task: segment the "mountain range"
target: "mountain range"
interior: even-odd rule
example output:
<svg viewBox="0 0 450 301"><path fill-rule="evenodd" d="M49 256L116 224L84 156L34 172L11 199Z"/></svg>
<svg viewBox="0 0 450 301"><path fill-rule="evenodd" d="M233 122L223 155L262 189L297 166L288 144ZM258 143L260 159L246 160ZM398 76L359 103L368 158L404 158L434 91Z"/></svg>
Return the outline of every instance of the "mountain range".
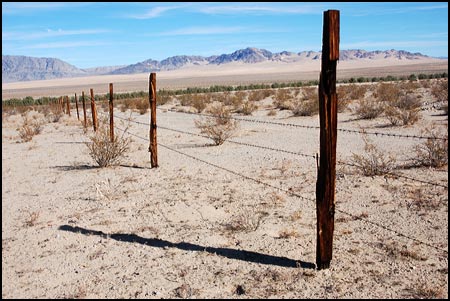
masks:
<svg viewBox="0 0 450 301"><path fill-rule="evenodd" d="M273 53L267 50L250 47L238 50L230 54L213 55L208 57L180 55L167 58L161 61L150 59L130 65L111 66L82 69L56 58L39 58L23 56L6 55L2 55L2 83L22 81L40 80L71 77L98 75L131 74L174 70L186 67L210 65L215 65L219 66L236 62L246 64L256 64L266 62L285 63L303 62L317 60L321 60L321 52L309 51L297 52L299 53L284 51L277 53ZM340 61L363 60L384 60L388 59L418 61L416 60L430 59L430 57L419 53L412 53L402 50L392 50L383 51L347 50L340 51Z"/></svg>

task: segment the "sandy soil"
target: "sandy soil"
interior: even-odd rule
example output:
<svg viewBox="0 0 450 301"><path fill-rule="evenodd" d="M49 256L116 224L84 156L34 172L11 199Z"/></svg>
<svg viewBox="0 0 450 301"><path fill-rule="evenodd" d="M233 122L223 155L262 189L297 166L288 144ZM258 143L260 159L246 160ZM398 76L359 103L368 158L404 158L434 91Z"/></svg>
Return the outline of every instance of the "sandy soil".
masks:
<svg viewBox="0 0 450 301"><path fill-rule="evenodd" d="M363 177L343 164L337 166L336 209L333 257L330 270L315 270L315 242L316 238L315 199L316 163L313 157L318 148L318 130L241 121L235 141L260 145L307 154L301 156L225 142L222 146L211 146L208 139L169 131L163 127L198 133L193 121L201 117L164 110L175 108L175 104L166 104L158 113L159 168L150 169L148 141L134 136L130 152L118 167L97 168L84 143L88 138L74 115L43 126L43 132L26 143L20 142L17 129L22 123L21 115L5 116L2 123L2 298L433 298L448 298L448 188L390 176ZM422 129L433 124L447 132L448 121L441 111L424 110L420 122L408 127L386 127L387 121L384 117L369 121L357 120L351 112L340 113L338 128L420 135ZM400 165L414 156L413 146L423 142L416 139L381 136L370 136L383 152L395 154ZM264 101L250 119L317 126L319 117L292 117L289 111L278 111L275 116L267 116L271 101ZM448 168L407 168L394 171L407 176L448 186ZM338 160L349 161L352 153L363 153L363 142L359 134L338 132ZM130 122L128 131L144 138L148 137L148 126ZM134 112L131 118L147 124L149 116ZM131 112L116 112L116 116L129 117ZM128 125L116 119L117 127L124 128Z"/></svg>
<svg viewBox="0 0 450 301"><path fill-rule="evenodd" d="M289 82L303 80L318 80L320 71L320 60L297 63L269 63L247 64L231 63L219 66L200 66L183 68L179 70L157 72L157 89L178 89L190 87L209 87L213 85L239 85L280 82ZM82 90L88 93L91 87L95 93L101 94L109 92L109 83L114 83L114 93L124 92L143 91L148 91L148 73L142 74L97 76L59 79L53 80L6 83L2 84L2 99L21 98L28 96L36 97L70 95L74 93L81 95ZM421 60L416 62L392 60L387 59L380 61L367 60L338 62L338 79L365 76L363 77L385 76L389 74L394 76L409 75L413 73L428 73L448 72L448 60L439 60L435 59Z"/></svg>

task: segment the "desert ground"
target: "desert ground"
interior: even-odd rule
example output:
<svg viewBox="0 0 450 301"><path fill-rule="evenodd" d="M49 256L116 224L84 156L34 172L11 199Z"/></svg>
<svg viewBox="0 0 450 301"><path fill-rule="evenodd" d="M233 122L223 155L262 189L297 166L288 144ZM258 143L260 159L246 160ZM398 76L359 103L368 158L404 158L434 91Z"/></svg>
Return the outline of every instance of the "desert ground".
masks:
<svg viewBox="0 0 450 301"><path fill-rule="evenodd" d="M86 143L94 133L90 126L85 130L74 109L56 122L47 121L45 113L33 111L21 114L2 113L2 298L383 298L448 298L448 166L430 167L411 164L417 156L415 147L428 141L413 136L426 136L424 129L432 127L448 139L448 117L430 93L431 82L413 91L421 101L420 119L412 125L391 126L384 115L371 119L362 119L354 114L355 99L338 117L338 128L353 131L338 131L337 156L336 211L332 261L329 269L315 270L316 227L315 186L317 175L315 155L319 146L318 116L294 116L291 110L277 109L273 95L256 101L257 109L247 116L233 113L238 122L234 136L221 145L213 145L210 139L186 133L201 134L195 122L208 117L184 113L197 111L176 98L157 108L159 168L150 168L148 147L149 113L141 114L135 109L115 109L115 135L131 138L130 149L118 165L100 168L89 154ZM392 174L365 176L350 165L354 154L366 154L364 139L365 135L383 156L396 158ZM42 131L24 143L19 134L25 120L40 122ZM99 116L108 115L99 105ZM355 133L362 130L379 135Z"/></svg>
<svg viewBox="0 0 450 301"><path fill-rule="evenodd" d="M269 84L276 82L286 82L318 80L320 71L320 60L303 63L279 63L267 62L255 64L231 63L219 66L204 66L188 67L177 70L157 72L157 89L183 89L189 87L209 87L215 85L228 85ZM2 100L14 98L23 98L27 96L38 97L80 94L83 90L87 95L91 87L96 94L105 94L109 92L109 83L114 83L114 93L140 91L148 91L148 73L140 74L92 76L88 77L68 78L50 80L7 83L2 83ZM448 59L430 59L413 62L407 60L403 61L386 59L381 61L364 60L354 61L343 61L338 63L337 72L338 79L344 79L354 77L379 77L388 74L395 76L407 76L413 73L417 74L421 73L430 74L448 72Z"/></svg>

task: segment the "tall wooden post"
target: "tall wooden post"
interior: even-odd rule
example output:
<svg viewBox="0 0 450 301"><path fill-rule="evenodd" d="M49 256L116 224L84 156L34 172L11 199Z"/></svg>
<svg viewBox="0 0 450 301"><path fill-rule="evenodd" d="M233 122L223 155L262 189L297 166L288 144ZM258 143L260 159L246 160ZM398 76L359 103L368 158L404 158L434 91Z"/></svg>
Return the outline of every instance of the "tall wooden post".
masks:
<svg viewBox="0 0 450 301"><path fill-rule="evenodd" d="M82 102L84 117L84 128L87 128L87 122L86 111L85 98L84 91L82 91Z"/></svg>
<svg viewBox="0 0 450 301"><path fill-rule="evenodd" d="M70 101L68 96L65 96L66 102L67 111L66 113L70 116L71 116L70 107Z"/></svg>
<svg viewBox="0 0 450 301"><path fill-rule="evenodd" d="M324 12L323 38L322 53L322 62L319 85L319 107L320 129L320 158L318 166L318 176L316 186L317 239L316 250L316 264L318 269L324 269L329 268L332 257L335 204L335 185L337 122L337 105L336 82L336 72L337 62L339 58L339 40L340 16L338 10L329 10Z"/></svg>
<svg viewBox="0 0 450 301"><path fill-rule="evenodd" d="M92 88L90 89L91 101L91 105L92 119L94 132L98 131L97 130L97 113L96 109L94 93Z"/></svg>
<svg viewBox="0 0 450 301"><path fill-rule="evenodd" d="M157 135L156 112L156 73L151 73L149 79L149 92L150 112L151 110L150 119L150 141L149 148L151 164L151 167L158 167L157 154Z"/></svg>
<svg viewBox="0 0 450 301"><path fill-rule="evenodd" d="M110 83L109 86L109 91L110 95L109 104L110 122L110 141L113 142L114 142L114 131L113 112L113 83Z"/></svg>
<svg viewBox="0 0 450 301"><path fill-rule="evenodd" d="M79 110L78 105L77 96L75 92L75 102L76 106L77 116L78 120L80 120L79 114Z"/></svg>

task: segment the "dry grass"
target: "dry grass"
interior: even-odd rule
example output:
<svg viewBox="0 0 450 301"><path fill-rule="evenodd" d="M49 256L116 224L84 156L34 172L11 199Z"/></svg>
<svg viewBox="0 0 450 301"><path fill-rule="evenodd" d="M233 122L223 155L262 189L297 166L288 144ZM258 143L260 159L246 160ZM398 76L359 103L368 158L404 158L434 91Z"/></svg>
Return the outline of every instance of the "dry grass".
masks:
<svg viewBox="0 0 450 301"><path fill-rule="evenodd" d="M233 217L227 222L223 224L225 230L235 232L252 232L257 230L263 220L268 214L264 212L258 212L248 211L239 214Z"/></svg>

